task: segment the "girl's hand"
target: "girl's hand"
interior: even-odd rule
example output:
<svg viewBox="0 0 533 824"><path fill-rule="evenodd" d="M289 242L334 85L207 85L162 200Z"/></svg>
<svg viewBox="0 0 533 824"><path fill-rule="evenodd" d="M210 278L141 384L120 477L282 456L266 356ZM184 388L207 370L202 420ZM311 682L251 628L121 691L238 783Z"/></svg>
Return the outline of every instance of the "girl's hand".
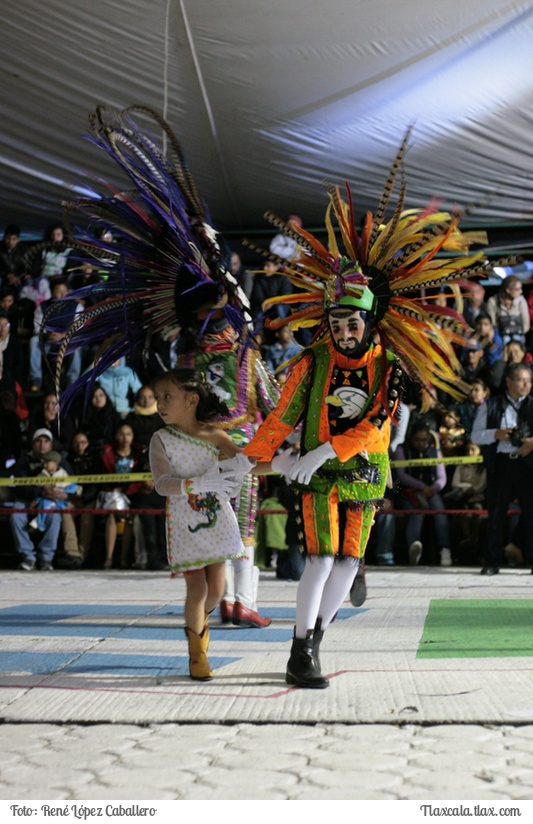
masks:
<svg viewBox="0 0 533 824"><path fill-rule="evenodd" d="M231 470L224 470L213 474L209 474L199 477L194 477L183 481L183 488L184 494L189 494L200 495L208 493L213 493L228 498L235 497L242 484L236 477L235 473Z"/></svg>

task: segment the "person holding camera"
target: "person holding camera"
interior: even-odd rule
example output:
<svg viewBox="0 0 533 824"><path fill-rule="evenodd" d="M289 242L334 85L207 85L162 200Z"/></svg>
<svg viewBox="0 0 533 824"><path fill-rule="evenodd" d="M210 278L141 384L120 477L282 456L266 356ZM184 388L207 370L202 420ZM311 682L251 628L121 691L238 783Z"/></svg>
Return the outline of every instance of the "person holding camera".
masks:
<svg viewBox="0 0 533 824"><path fill-rule="evenodd" d="M523 289L522 283L517 276L511 275L504 279L497 293L489 298L487 302L487 312L490 316L493 324L498 330L504 345L512 341L517 341L523 344L530 329L529 309L525 298L522 293Z"/></svg>
<svg viewBox="0 0 533 824"><path fill-rule="evenodd" d="M518 500L524 522L524 531L526 536L525 555L528 566L533 563L533 399L530 395L532 384L532 374L528 366L522 363L508 363L504 376L506 390L504 395L489 398L478 408L470 439L481 447L487 472L487 484L486 499L488 518L484 565L480 574L491 575L498 574L503 560L508 507L512 500Z"/></svg>

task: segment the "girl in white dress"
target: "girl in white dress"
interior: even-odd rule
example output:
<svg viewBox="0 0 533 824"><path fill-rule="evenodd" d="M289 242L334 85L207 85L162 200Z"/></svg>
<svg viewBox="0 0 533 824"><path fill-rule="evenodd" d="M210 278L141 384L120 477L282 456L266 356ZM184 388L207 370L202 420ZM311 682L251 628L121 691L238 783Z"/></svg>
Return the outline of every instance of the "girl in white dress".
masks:
<svg viewBox="0 0 533 824"><path fill-rule="evenodd" d="M153 434L150 444L150 464L157 492L167 498L167 550L171 571L183 573L186 581L185 630L189 642L190 676L196 680L210 680L213 676L207 657L209 639L208 616L218 604L224 592L226 559L245 556L237 520L229 502L237 493L243 478L237 480L234 469L219 469L219 452L231 459L241 452L226 433L207 422L211 417L224 411L222 402L209 390L196 370L181 366L166 373L154 384L158 412L167 426Z"/></svg>

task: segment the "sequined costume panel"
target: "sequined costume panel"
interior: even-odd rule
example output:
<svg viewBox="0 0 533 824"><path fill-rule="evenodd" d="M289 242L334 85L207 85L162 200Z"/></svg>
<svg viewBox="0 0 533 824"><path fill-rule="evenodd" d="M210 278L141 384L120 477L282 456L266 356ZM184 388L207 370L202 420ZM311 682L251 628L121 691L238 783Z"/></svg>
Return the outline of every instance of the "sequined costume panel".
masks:
<svg viewBox="0 0 533 824"><path fill-rule="evenodd" d="M171 495L167 497L166 513L167 533L167 551L170 569L174 572L182 572L200 568L232 558L244 557L246 553L242 542L236 517L229 502L221 499L213 493L199 495ZM183 479L201 476L218 464L218 451L215 446L204 440L189 436L174 427L166 427L154 434L153 439L160 439L169 461L169 468L173 476Z"/></svg>

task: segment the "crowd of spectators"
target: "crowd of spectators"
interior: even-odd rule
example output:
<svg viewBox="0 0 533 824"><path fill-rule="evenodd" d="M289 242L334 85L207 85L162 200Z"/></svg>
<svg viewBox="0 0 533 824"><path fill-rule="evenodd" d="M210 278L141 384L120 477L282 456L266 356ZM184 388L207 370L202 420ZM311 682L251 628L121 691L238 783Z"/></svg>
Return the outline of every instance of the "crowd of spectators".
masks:
<svg viewBox="0 0 533 824"><path fill-rule="evenodd" d="M403 410L410 420L403 441L391 450L392 460L402 461L420 458L441 458L458 459L456 463L402 466L393 469L394 487L378 520L369 556L381 565L431 563L449 566L453 563L475 565L484 563L486 538L487 464L460 462L464 458L479 458L482 451L472 433L478 411L492 397L508 397L510 376L515 364L520 364L529 372L533 366L530 305L522 294L523 284L517 276L509 275L488 297L481 283L468 284L464 315L474 332L470 346L456 349L463 367L464 377L471 389L463 402L453 402L450 397L436 389L433 393L420 392L413 386L409 388ZM510 505L516 509L517 517L507 519L507 527L502 538L502 554L510 566L532 564L517 501L513 495ZM426 298L455 309L453 295L442 292Z"/></svg>
<svg viewBox="0 0 533 824"><path fill-rule="evenodd" d="M147 451L151 435L161 426L151 385L160 372L173 366L186 343L178 328L161 343L160 350L146 361L142 355L117 361L93 384L88 397L80 390L67 413L60 411L50 365L67 326L90 302L90 291L69 302L69 313L54 314L54 301L105 276L97 267L81 264L61 225L51 226L41 243L22 245L18 226L6 226L0 246L0 470L2 477L40 476L34 486L0 487L1 524L11 560L25 570L82 567L164 569L166 565L164 520L153 513L165 506L150 482L104 485L61 482L61 476L148 471ZM533 288L524 297L522 280L510 275L497 287L485 289L478 283L468 284L464 316L474 333L471 346L457 349L471 391L462 403L453 403L439 392L421 392L414 385L407 388L401 424L390 447L392 458L474 456L480 451L470 438L478 408L489 398L504 394L506 387L505 369L512 364L533 365L530 328L533 315ZM406 563L475 564L481 559L484 522L486 471L482 464L439 465L399 468L370 544L370 560L383 565ZM283 273L282 258L294 255L294 248L278 247L272 253L278 260L244 266L237 251L231 255L231 269L249 302L252 315L260 321L256 338L267 366L282 383L291 360L309 343L309 329L293 334L286 325L273 332L260 323L266 315L284 320L288 309L282 303L265 312L264 299L292 292L292 285ZM291 534L283 547L268 548L267 559L279 560L279 577L299 577L298 548ZM505 545L508 564L532 563L525 552L518 506L516 518L510 519ZM89 347L66 357L62 389L76 382L91 363L96 351ZM291 510L291 492L279 485L264 491L264 499L280 501L279 508ZM421 298L452 306L455 296L442 292ZM46 328L46 318L54 316L54 331ZM98 508L108 510L105 516L93 514ZM130 509L141 510L133 517Z"/></svg>

